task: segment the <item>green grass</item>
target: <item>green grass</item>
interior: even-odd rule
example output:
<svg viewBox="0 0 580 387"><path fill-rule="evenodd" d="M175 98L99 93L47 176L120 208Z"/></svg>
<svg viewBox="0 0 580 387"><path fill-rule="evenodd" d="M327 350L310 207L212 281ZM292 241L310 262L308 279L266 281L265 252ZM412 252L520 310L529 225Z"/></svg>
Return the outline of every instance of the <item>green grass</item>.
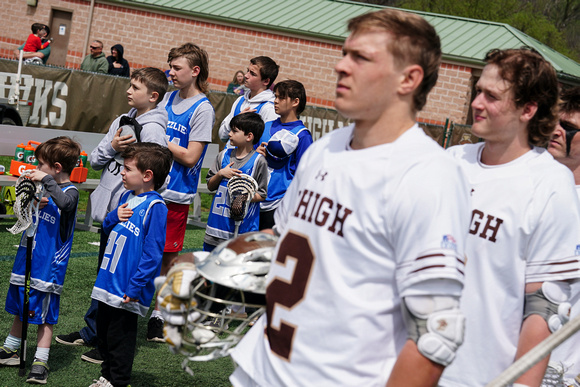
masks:
<svg viewBox="0 0 580 387"><path fill-rule="evenodd" d="M228 378L234 368L231 359L227 358L206 362L194 362L189 365L195 373L193 377L181 369L182 355L173 355L165 344L150 343L145 340L147 319L139 319L137 348L132 373L132 386L230 386ZM76 230L74 241L61 300L59 322L54 328L54 335L65 334L78 330L84 326L83 316L90 303L90 296L96 275L98 247L89 243L99 241L99 234ZM100 366L82 361L79 357L91 348L67 346L56 343L53 336L49 362L50 371L47 385L68 387L87 386L100 376ZM14 219L0 219L0 309L0 346L10 329L14 317L3 310L11 271L20 237L10 234L6 229L14 224ZM18 367L8 367L0 366L0 387L25 386L25 377L18 377ZM188 226L184 244L184 252L201 250L205 229ZM30 325L28 333L28 372L36 347L36 326ZM206 220L211 200L211 195L202 195L202 220ZM85 212L88 192L80 192L79 212ZM89 178L98 178L100 173L89 168ZM9 157L0 157L0 164L9 166ZM201 173L205 178L206 170Z"/></svg>

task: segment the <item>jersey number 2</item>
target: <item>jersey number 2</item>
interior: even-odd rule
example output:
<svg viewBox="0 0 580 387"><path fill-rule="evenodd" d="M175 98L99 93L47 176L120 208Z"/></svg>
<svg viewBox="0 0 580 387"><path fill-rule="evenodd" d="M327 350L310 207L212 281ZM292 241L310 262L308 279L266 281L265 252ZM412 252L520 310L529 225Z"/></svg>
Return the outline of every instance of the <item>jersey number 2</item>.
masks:
<svg viewBox="0 0 580 387"><path fill-rule="evenodd" d="M111 254L115 249L110 267L109 270L111 273L115 273L116 268L127 238L123 235L118 236L118 234L116 231L112 231L109 236L106 248L105 247L104 257L101 265L101 269L106 270L110 259Z"/></svg>
<svg viewBox="0 0 580 387"><path fill-rule="evenodd" d="M297 326L280 319L279 327L272 326L272 318L276 307L290 310L299 304L305 295L315 257L308 240L306 236L293 233L288 233L281 242L276 259L276 263L285 266L294 261L295 265L290 282L277 276L267 287L267 322L266 333L268 337L271 350L283 359L290 360L293 340Z"/></svg>

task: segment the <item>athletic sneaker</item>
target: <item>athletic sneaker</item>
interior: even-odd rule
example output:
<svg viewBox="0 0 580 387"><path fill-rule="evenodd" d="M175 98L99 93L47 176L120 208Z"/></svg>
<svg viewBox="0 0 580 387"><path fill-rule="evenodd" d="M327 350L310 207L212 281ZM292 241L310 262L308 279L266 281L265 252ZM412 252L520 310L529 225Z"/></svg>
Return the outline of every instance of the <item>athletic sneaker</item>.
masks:
<svg viewBox="0 0 580 387"><path fill-rule="evenodd" d="M48 366L46 362L36 359L35 360L32 365L31 370L26 381L27 383L36 384L46 384L48 376Z"/></svg>
<svg viewBox="0 0 580 387"><path fill-rule="evenodd" d="M100 380L94 380L95 383L92 384L88 387L113 387L113 386L108 380L101 376L99 379Z"/></svg>
<svg viewBox="0 0 580 387"><path fill-rule="evenodd" d="M10 366L18 366L20 363L20 358L17 352L19 352L17 350L13 350L8 348L4 346L0 347L0 363L1 365Z"/></svg>
<svg viewBox="0 0 580 387"><path fill-rule="evenodd" d="M96 348L95 348L81 355L81 359L88 362L95 364L99 364L103 363L103 359L98 349Z"/></svg>
<svg viewBox="0 0 580 387"><path fill-rule="evenodd" d="M82 338L79 332L75 332L65 335L57 335L55 339L57 341L56 342L67 345L76 346L80 346L87 345L87 344Z"/></svg>
<svg viewBox="0 0 580 387"><path fill-rule="evenodd" d="M162 319L155 317L149 319L148 323L147 336L147 341L154 342L165 343L165 339L163 333L164 322Z"/></svg>

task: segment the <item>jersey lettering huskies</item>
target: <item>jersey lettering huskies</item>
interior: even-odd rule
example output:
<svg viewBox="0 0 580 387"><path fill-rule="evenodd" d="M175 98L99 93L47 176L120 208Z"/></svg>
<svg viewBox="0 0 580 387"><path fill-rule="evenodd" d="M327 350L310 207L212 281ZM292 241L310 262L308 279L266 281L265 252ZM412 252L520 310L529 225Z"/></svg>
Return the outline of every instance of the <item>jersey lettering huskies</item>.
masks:
<svg viewBox="0 0 580 387"><path fill-rule="evenodd" d="M159 223L165 225L164 220L167 216L167 209L163 200L157 192L151 191L135 197L131 191L124 194L120 201L120 205L127 202L134 213L128 221L117 223L110 232L103 259L91 297L114 307L125 309L145 317L155 291L153 281L149 279L159 274L165 236L165 227L159 227ZM124 294L139 300L138 302L122 303ZM113 219L117 219L116 210L107 216L104 226ZM153 248L147 248L147 243L157 243L161 243ZM143 282L148 284L143 288Z"/></svg>
<svg viewBox="0 0 580 387"><path fill-rule="evenodd" d="M206 144L201 156L195 166L189 168L177 162L173 162L169 175L169 181L166 189L163 193L163 198L174 203L188 204L193 202L193 198L197 190L199 179L199 175L207 147ZM184 148L188 148L189 142L189 123L193 114L202 103L210 103L207 97L201 98L183 114L179 114L174 113L172 106L175 97L179 91L174 91L171 95L166 105L166 109L168 113L168 120L167 131L168 141L180 146Z"/></svg>
<svg viewBox="0 0 580 387"><path fill-rule="evenodd" d="M440 291L459 296L464 272L463 241L469 225L467 196L468 188L459 166L415 125L394 142L359 150L349 149L354 126L338 129L314 143L298 166L297 174L275 214L276 226L281 236L268 277L267 311L233 351L233 358L239 366L231 381L242 380L245 374L262 386L349 385L369 386L385 385L400 351L407 339L401 311L400 298L425 291L424 282L446 279L457 284L456 289ZM367 170L369 163L382 167L372 173Z"/></svg>

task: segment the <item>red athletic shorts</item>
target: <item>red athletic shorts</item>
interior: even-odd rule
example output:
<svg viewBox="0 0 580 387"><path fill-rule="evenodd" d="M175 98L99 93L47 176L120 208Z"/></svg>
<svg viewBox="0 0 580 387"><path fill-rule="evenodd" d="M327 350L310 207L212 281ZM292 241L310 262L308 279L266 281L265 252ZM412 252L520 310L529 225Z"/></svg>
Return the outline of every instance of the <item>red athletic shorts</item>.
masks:
<svg viewBox="0 0 580 387"><path fill-rule="evenodd" d="M171 202L167 202L168 213L167 217L166 240L164 252L178 252L183 249L183 245L189 209L189 204L180 204Z"/></svg>

